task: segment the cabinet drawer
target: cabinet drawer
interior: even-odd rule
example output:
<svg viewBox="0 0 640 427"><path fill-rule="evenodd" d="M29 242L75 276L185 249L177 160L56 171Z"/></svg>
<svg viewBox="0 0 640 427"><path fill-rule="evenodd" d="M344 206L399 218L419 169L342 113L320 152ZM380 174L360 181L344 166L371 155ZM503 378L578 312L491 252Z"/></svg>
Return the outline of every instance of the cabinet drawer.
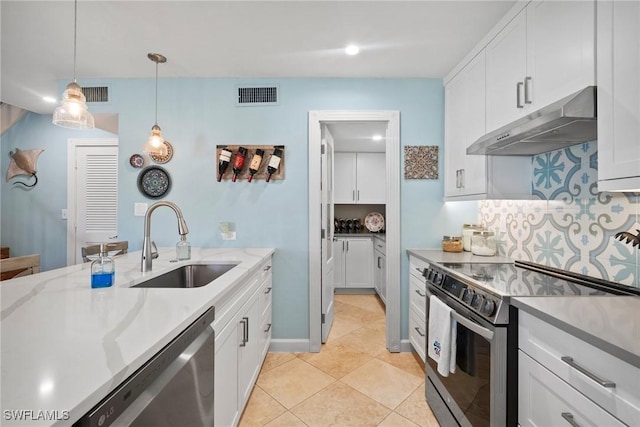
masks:
<svg viewBox="0 0 640 427"><path fill-rule="evenodd" d="M426 289L425 283L414 277L410 277L410 294L409 298L410 304L410 308L423 316L423 319L426 319L425 315L426 311Z"/></svg>
<svg viewBox="0 0 640 427"><path fill-rule="evenodd" d="M268 277L261 286L259 291L260 295L259 297L261 302L261 307L263 308L263 312L270 308L272 300L272 281L271 277Z"/></svg>
<svg viewBox="0 0 640 427"><path fill-rule="evenodd" d="M384 255L386 255L386 241L380 238L374 237L374 250L376 250L380 252Z"/></svg>
<svg viewBox="0 0 640 427"><path fill-rule="evenodd" d="M525 353L610 413L629 425L637 425L640 418L640 369L635 367L564 331L528 313L520 311L519 318L519 348ZM615 384L615 386L604 386L584 372Z"/></svg>
<svg viewBox="0 0 640 427"><path fill-rule="evenodd" d="M426 320L424 314L419 313L412 309L409 309L409 335L410 341L414 349L419 355L424 363L426 361L425 357L426 341Z"/></svg>
<svg viewBox="0 0 640 427"><path fill-rule="evenodd" d="M518 407L518 420L520 425L524 427L545 426L569 426L573 425L599 427L625 426L621 422L590 400L574 389L551 372L523 352L519 350Z"/></svg>
<svg viewBox="0 0 640 427"><path fill-rule="evenodd" d="M414 276L421 280L423 280L422 272L429 267L429 263L415 257L411 256L410 259L410 275Z"/></svg>

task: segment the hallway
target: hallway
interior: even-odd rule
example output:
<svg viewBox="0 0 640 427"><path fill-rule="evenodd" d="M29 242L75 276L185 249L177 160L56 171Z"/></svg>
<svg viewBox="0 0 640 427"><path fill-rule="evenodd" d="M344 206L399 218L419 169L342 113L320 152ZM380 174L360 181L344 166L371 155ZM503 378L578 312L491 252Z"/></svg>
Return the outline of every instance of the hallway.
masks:
<svg viewBox="0 0 640 427"><path fill-rule="evenodd" d="M420 362L410 353L389 353L385 347L385 316L384 307L376 295L335 295L335 320L328 341L322 348L320 353L269 353L240 422L240 427L267 426L271 427L282 426L383 426L392 427L413 426L436 427L440 426L425 401L424 392L424 372Z"/></svg>

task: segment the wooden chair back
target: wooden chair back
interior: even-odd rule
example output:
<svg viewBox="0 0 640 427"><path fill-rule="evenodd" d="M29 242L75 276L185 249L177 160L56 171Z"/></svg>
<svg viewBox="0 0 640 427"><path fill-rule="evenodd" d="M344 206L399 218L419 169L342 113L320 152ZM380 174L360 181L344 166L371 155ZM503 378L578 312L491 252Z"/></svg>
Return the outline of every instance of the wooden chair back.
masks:
<svg viewBox="0 0 640 427"><path fill-rule="evenodd" d="M111 256L115 256L119 255L126 254L128 250L128 241L121 241L117 242L111 242L106 244L107 250ZM100 251L100 245L98 244L96 245L92 245L81 248L81 252L82 256L84 262L88 262L94 260L99 255Z"/></svg>
<svg viewBox="0 0 640 427"><path fill-rule="evenodd" d="M40 272L40 255L38 254L0 259L0 280L6 280Z"/></svg>

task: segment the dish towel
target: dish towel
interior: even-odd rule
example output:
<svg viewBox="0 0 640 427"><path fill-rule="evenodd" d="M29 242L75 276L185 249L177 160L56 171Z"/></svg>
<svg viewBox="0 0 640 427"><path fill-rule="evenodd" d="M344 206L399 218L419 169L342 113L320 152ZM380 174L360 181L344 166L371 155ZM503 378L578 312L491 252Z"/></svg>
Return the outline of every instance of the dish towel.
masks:
<svg viewBox="0 0 640 427"><path fill-rule="evenodd" d="M433 294L430 298L429 311L427 345L428 356L432 359L437 362L438 373L446 378L450 373L455 373L456 367L456 341L457 323L451 315L452 309Z"/></svg>

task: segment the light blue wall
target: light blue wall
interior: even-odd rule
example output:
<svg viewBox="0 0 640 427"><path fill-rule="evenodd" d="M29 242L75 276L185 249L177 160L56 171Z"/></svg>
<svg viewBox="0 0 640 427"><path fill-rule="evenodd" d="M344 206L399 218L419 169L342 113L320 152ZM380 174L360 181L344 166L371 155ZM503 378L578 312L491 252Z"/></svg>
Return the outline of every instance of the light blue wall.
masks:
<svg viewBox="0 0 640 427"><path fill-rule="evenodd" d="M231 247L275 247L274 268L274 338L308 338L308 122L308 110L400 110L402 145L443 145L443 87L440 79L272 79L263 80L209 79L161 79L159 83L158 120L165 137L174 147L174 158L165 166L172 178L172 187L165 199L176 202L182 209L190 229L189 239L194 246ZM50 118L29 113L20 123L2 136L2 174L6 173L9 147L46 148L38 164L41 182L31 191L18 190L2 183L2 244L16 249L16 255L29 252L42 252L44 269L65 266L66 223L60 219L60 210L66 206L66 139L108 135L98 131L87 132L65 131L50 124ZM129 156L139 152L154 122L154 79L133 80L82 81L83 86L109 84L111 97L109 106L91 106L92 112L119 113L119 238L130 242L131 250L141 249L143 218L133 216L134 202L152 202L140 194L137 188L138 170L128 164ZM407 338L407 259L404 249L414 247L439 247L443 230L459 231L461 223L473 221L477 218L477 204L443 204L442 147L440 153L440 180L401 180L401 217L403 337ZM230 183L215 181L215 148L217 144L286 145L285 179L267 184L263 181ZM278 84L280 94L279 105L271 107L236 107L236 85ZM178 237L175 218L169 209L160 209L153 216L152 237L161 245L174 245ZM224 221L234 222L237 233L237 241L222 241L217 226Z"/></svg>

